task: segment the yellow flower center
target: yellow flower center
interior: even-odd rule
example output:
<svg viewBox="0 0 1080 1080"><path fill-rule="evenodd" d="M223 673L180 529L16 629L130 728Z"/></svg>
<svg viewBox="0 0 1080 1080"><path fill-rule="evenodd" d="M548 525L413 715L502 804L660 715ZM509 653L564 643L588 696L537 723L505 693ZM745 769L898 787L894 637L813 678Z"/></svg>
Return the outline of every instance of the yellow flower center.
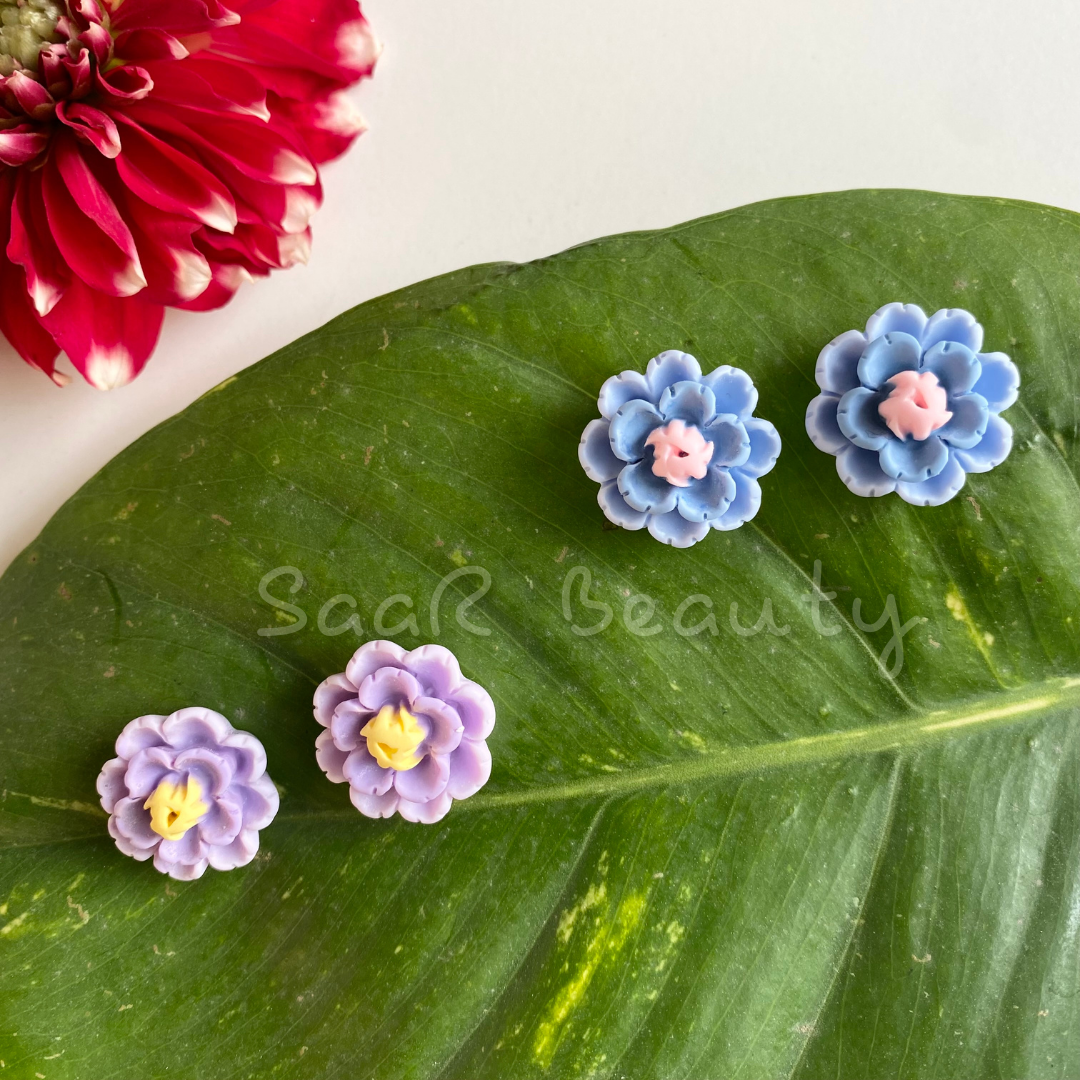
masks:
<svg viewBox="0 0 1080 1080"><path fill-rule="evenodd" d="M381 767L404 771L414 768L422 759L416 756L416 751L426 736L415 717L402 706L384 705L378 714L367 723L360 733L366 739L369 752Z"/></svg>
<svg viewBox="0 0 1080 1080"><path fill-rule="evenodd" d="M202 801L202 788L196 779L189 777L185 786L181 787L166 781L161 782L144 804L144 808L151 811L151 828L166 840L180 840L191 827L197 824L209 809L209 805Z"/></svg>

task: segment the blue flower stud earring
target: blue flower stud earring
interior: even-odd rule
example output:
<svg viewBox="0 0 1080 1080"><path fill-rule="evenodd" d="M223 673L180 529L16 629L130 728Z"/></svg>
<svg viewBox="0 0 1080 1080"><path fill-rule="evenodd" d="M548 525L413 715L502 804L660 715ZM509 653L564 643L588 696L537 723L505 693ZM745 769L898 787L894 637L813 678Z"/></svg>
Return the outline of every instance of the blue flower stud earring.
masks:
<svg viewBox="0 0 1080 1080"><path fill-rule="evenodd" d="M782 446L773 424L753 416L759 395L749 375L737 368L722 365L703 377L698 360L686 353L668 350L649 361L646 372L626 371L604 382L597 401L601 417L590 422L582 434L578 457L587 475L601 485L597 500L609 520L631 531L646 528L655 539L676 547L689 547L704 538L712 528L724 531L738 528L757 513L762 499L758 478L772 470Z"/></svg>
<svg viewBox="0 0 1080 1080"><path fill-rule="evenodd" d="M1016 366L1003 352L982 353L983 328L970 313L959 309L940 310L928 318L917 305L892 303L880 308L867 322L865 331L851 330L834 339L819 354L815 379L823 392L810 402L806 415L806 431L818 449L836 456L837 473L852 492L861 496L882 496L894 491L910 504L937 506L953 498L965 484L967 473L987 472L1005 460L1012 447L1012 427L998 415L1016 401L1020 380Z"/></svg>

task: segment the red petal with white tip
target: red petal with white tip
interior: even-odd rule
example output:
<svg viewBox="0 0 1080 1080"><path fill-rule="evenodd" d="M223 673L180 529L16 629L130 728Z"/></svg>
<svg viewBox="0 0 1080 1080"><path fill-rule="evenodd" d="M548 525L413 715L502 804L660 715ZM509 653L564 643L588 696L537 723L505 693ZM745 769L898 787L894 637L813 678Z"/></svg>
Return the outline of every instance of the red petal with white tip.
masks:
<svg viewBox="0 0 1080 1080"><path fill-rule="evenodd" d="M111 199L91 172L77 150L58 138L55 142L56 151L42 170L44 202L51 230L61 252L71 268L84 282L106 294L120 297L133 295L146 286L132 236Z"/></svg>
<svg viewBox="0 0 1080 1080"><path fill-rule="evenodd" d="M0 331L28 364L39 369L63 386L62 378L53 368L60 349L34 312L27 294L25 275L21 268L3 259L0 263L0 288L4 296L4 302L0 306Z"/></svg>
<svg viewBox="0 0 1080 1080"><path fill-rule="evenodd" d="M145 68L133 65L126 65L106 73L99 72L97 79L98 89L103 92L107 101L111 104L140 101L148 97L155 85Z"/></svg>
<svg viewBox="0 0 1080 1080"><path fill-rule="evenodd" d="M254 108L239 104L231 97L220 94L207 80L202 77L193 63L181 65L171 62L152 62L146 65L147 72L153 80L155 91L155 101L168 102L182 109L191 109L215 113L236 113L242 115L254 115L264 121L269 119L270 115L265 103L265 94L261 94L261 102L257 100ZM261 89L256 82L254 88L257 95ZM252 87L248 86L244 89L250 91Z"/></svg>
<svg viewBox="0 0 1080 1080"><path fill-rule="evenodd" d="M13 129L0 133L0 164L16 167L31 161L43 151L48 143L48 136L38 131Z"/></svg>
<svg viewBox="0 0 1080 1080"><path fill-rule="evenodd" d="M324 99L310 102L279 102L276 111L281 115L287 116L297 130L303 133L306 147L311 157L320 164L332 160L345 152L359 134L366 130L366 123L361 113L344 92L338 92Z"/></svg>
<svg viewBox="0 0 1080 1080"><path fill-rule="evenodd" d="M269 67L303 69L344 84L352 83L358 77L370 73L379 54L379 47L355 0L325 0L315 5L308 0L278 0L269 4L259 0L236 0L234 6L242 18L238 25L214 31L215 49L251 63Z"/></svg>
<svg viewBox="0 0 1080 1080"><path fill-rule="evenodd" d="M166 211L195 220L223 232L232 232L237 222L235 203L227 188L191 155L170 145L120 113L116 115L124 127L124 153L116 160L120 177L133 192L150 204Z"/></svg>
<svg viewBox="0 0 1080 1080"><path fill-rule="evenodd" d="M145 365L158 339L165 308L141 296L117 297L104 295L76 280L51 313L41 321L83 376L98 389L114 389L131 381Z"/></svg>
<svg viewBox="0 0 1080 1080"><path fill-rule="evenodd" d="M19 172L10 217L10 237L6 249L8 259L22 266L25 272L24 288L28 291L30 300L39 317L47 314L61 297L70 280L70 273L49 231L40 184L33 183L26 173Z"/></svg>
<svg viewBox="0 0 1080 1080"><path fill-rule="evenodd" d="M268 121L271 115L267 103L266 89L260 80L252 73L239 65L223 60L195 55L184 66L202 78L220 98L231 103L230 111L248 114Z"/></svg>
<svg viewBox="0 0 1080 1080"><path fill-rule="evenodd" d="M199 150L202 156L225 161L249 177L266 182L309 185L315 183L318 175L314 165L297 149L290 145L290 134L276 127L273 123L265 124L251 118L216 116L178 117L176 111L145 101L129 111L141 124L157 133L171 135L187 142Z"/></svg>
<svg viewBox="0 0 1080 1080"><path fill-rule="evenodd" d="M32 119L44 119L52 115L55 108L55 100L43 84L19 71L16 71L4 81L4 88L13 94L19 107Z"/></svg>
<svg viewBox="0 0 1080 1080"><path fill-rule="evenodd" d="M117 34L115 48L117 55L138 57L143 62L158 60L180 60L189 57L189 51L178 38L160 29L138 29Z"/></svg>
<svg viewBox="0 0 1080 1080"><path fill-rule="evenodd" d="M83 102L62 101L56 108L57 118L70 127L77 137L91 145L106 158L114 158L121 152L121 142L115 122L107 113Z"/></svg>
<svg viewBox="0 0 1080 1080"><path fill-rule="evenodd" d="M236 264L211 262L212 281L205 291L195 300L177 306L189 311L207 311L219 308L231 300L240 285L254 280L252 274L245 268Z"/></svg>
<svg viewBox="0 0 1080 1080"><path fill-rule="evenodd" d="M4 299L0 306L0 330L24 360L56 380L54 365L59 349L52 338L42 326L31 305L25 273L20 266L0 256L0 292ZM0 204L14 201L16 177L9 169L0 173ZM7 246L9 239L9 219L0 215L0 245Z"/></svg>
<svg viewBox="0 0 1080 1080"><path fill-rule="evenodd" d="M125 199L125 211L138 245L143 254L143 268L148 282L147 297L155 303L174 305L188 302L200 296L211 283L212 273L205 256L194 246L192 235L199 225L166 214L129 193Z"/></svg>

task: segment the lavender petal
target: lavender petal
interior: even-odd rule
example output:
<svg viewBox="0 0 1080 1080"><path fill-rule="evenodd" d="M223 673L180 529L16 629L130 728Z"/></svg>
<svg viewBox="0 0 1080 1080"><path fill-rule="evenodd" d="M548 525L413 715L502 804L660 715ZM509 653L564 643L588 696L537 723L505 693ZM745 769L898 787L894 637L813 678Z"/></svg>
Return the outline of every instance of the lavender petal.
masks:
<svg viewBox="0 0 1080 1080"><path fill-rule="evenodd" d="M229 751L225 755L231 762L234 782L248 783L265 773L267 764L265 749L259 740L247 732L235 731L221 745L218 752Z"/></svg>
<svg viewBox="0 0 1080 1080"><path fill-rule="evenodd" d="M410 770L399 772L393 777L395 789L402 798L411 802L420 803L427 802L437 797L445 790L450 775L449 756L428 753L419 764Z"/></svg>
<svg viewBox="0 0 1080 1080"><path fill-rule="evenodd" d="M130 722L121 733L116 742L116 754L123 759L130 759L141 750L152 746L164 744L165 740L161 730L162 724L166 718L161 715L152 714L140 717Z"/></svg>
<svg viewBox="0 0 1080 1080"><path fill-rule="evenodd" d="M110 816L107 826L109 834L114 840L118 849L123 853L139 861L149 860L153 855L157 845L150 847L138 847L118 830L115 816Z"/></svg>
<svg viewBox="0 0 1080 1080"><path fill-rule="evenodd" d="M216 798L229 786L233 778L232 764L229 759L205 747L200 746L185 750L176 756L174 767L176 771L195 778L200 786L204 800Z"/></svg>
<svg viewBox="0 0 1080 1080"><path fill-rule="evenodd" d="M245 865L253 859L259 848L259 835L257 830L244 828L228 845L216 845L208 847L206 855L209 865L217 870L224 871L234 869Z"/></svg>
<svg viewBox="0 0 1080 1080"><path fill-rule="evenodd" d="M174 770L173 762L176 754L171 748L164 746L157 746L138 752L130 761L125 772L126 795L148 797L166 775L171 774Z"/></svg>
<svg viewBox="0 0 1080 1080"><path fill-rule="evenodd" d="M366 677L383 667L404 667L407 653L402 647L386 640L377 640L366 643L357 650L347 665L345 675L350 682L358 688Z"/></svg>
<svg viewBox="0 0 1080 1080"><path fill-rule="evenodd" d="M456 709L448 703L435 697L421 697L414 702L414 708L417 718L426 726L428 733L424 744L427 750L437 753L448 753L457 747L461 740L464 730L463 723Z"/></svg>
<svg viewBox="0 0 1080 1080"><path fill-rule="evenodd" d="M358 692L358 699L361 705L375 712L387 704L397 706L408 705L423 694L419 681L411 674L401 668L383 667L367 676L360 685Z"/></svg>
<svg viewBox="0 0 1080 1080"><path fill-rule="evenodd" d="M211 804L210 808L190 832L197 831L200 839L207 845L225 845L231 843L241 830L244 816L242 799L236 794L225 792Z"/></svg>
<svg viewBox="0 0 1080 1080"><path fill-rule="evenodd" d="M413 650L407 654L406 661L407 667L422 685L426 694L446 699L451 696L462 683L463 679L457 659L451 651L437 644L428 644Z"/></svg>
<svg viewBox="0 0 1080 1080"><path fill-rule="evenodd" d="M143 798L126 797L117 801L113 818L117 831L135 847L145 849L153 848L161 841L161 837L151 829L151 820L149 812L143 808Z"/></svg>
<svg viewBox="0 0 1080 1080"><path fill-rule="evenodd" d="M191 863L179 863L170 861L157 852L154 856L154 864L156 869L174 879L180 881L187 881L196 880L203 875L208 865L208 859L204 857Z"/></svg>
<svg viewBox="0 0 1080 1080"><path fill-rule="evenodd" d="M124 781L124 777L127 770L127 763L122 758L115 758L105 763L97 779L96 786L103 809L111 814L117 800L127 795L128 791Z"/></svg>
<svg viewBox="0 0 1080 1080"><path fill-rule="evenodd" d="M411 822L426 824L432 824L442 819L450 809L453 799L444 791L436 798L424 803L415 803L403 798L399 800L397 810L401 817Z"/></svg>
<svg viewBox="0 0 1080 1080"><path fill-rule="evenodd" d="M342 772L352 788L361 793L371 795L383 795L392 787L394 778L393 770L380 767L364 745L350 753L343 766Z"/></svg>
<svg viewBox="0 0 1080 1080"><path fill-rule="evenodd" d="M194 864L206 858L207 846L200 838L198 828L191 828L186 831L183 836L175 840L161 839L155 857L155 862Z"/></svg>
<svg viewBox="0 0 1080 1080"><path fill-rule="evenodd" d="M463 723L465 737L472 739L484 739L491 733L495 722L495 708L490 694L478 684L468 679L455 693L450 703L455 707Z"/></svg>
<svg viewBox="0 0 1080 1080"><path fill-rule="evenodd" d="M247 785L240 787L243 809L243 829L259 831L269 825L278 812L280 799L277 789L270 777L264 774Z"/></svg>
<svg viewBox="0 0 1080 1080"><path fill-rule="evenodd" d="M341 750L347 752L355 749L365 741L359 733L376 712L362 706L358 700L349 700L338 705L331 719L329 729L335 744Z"/></svg>
<svg viewBox="0 0 1080 1080"><path fill-rule="evenodd" d="M225 717L213 710L199 707L192 707L179 710L169 715L162 724L162 734L167 742L176 749L186 749L196 746L212 746L220 744L235 730Z"/></svg>
<svg viewBox="0 0 1080 1080"><path fill-rule="evenodd" d="M450 756L450 775L446 790L449 795L456 799L464 799L476 793L489 779L492 766L491 754L485 742L464 739Z"/></svg>
<svg viewBox="0 0 1080 1080"><path fill-rule="evenodd" d="M331 782L338 783L345 782L343 767L349 753L340 749L336 746L330 731L323 731L316 740L316 761Z"/></svg>
<svg viewBox="0 0 1080 1080"><path fill-rule="evenodd" d="M356 696L357 688L344 672L331 676L322 682L315 692L313 702L314 718L324 727L329 727L334 711L340 703Z"/></svg>
<svg viewBox="0 0 1080 1080"><path fill-rule="evenodd" d="M400 801L398 794L393 789L382 795L371 795L360 792L350 786L350 799L355 807L364 815L370 818L387 818L392 816L398 808Z"/></svg>

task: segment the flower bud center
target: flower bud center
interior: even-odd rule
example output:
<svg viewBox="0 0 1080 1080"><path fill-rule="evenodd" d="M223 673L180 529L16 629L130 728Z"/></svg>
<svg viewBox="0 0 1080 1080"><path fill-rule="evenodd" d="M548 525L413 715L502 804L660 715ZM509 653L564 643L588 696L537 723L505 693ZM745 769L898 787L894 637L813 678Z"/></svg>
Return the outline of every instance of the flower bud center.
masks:
<svg viewBox="0 0 1080 1080"><path fill-rule="evenodd" d="M209 810L208 804L202 801L202 785L193 777L189 777L183 787L164 780L157 787L144 804L144 808L151 811L151 829L166 840L180 840L192 826L196 825Z"/></svg>
<svg viewBox="0 0 1080 1080"><path fill-rule="evenodd" d="M0 75L9 76L18 70L37 71L39 54L44 47L59 40L56 30L57 23L62 13L60 5L52 0L0 0Z"/></svg>
<svg viewBox="0 0 1080 1080"><path fill-rule="evenodd" d="M910 436L917 441L924 441L933 432L948 422L954 414L947 408L948 400L946 391L933 372L906 370L897 373L888 381L892 388L889 395L879 406L879 414L893 433L902 440Z"/></svg>
<svg viewBox="0 0 1080 1080"><path fill-rule="evenodd" d="M704 479L713 454L714 444L706 440L696 426L688 425L676 418L664 426L654 429L646 439L646 445L654 448L654 459L651 472L678 487L687 487L691 478Z"/></svg>
<svg viewBox="0 0 1080 1080"><path fill-rule="evenodd" d="M415 717L403 706L396 707L388 704L383 706L375 717L370 720L361 730L360 735L366 738L368 751L382 768L391 768L397 771L405 771L413 768L422 761L415 753L426 737L425 732Z"/></svg>

